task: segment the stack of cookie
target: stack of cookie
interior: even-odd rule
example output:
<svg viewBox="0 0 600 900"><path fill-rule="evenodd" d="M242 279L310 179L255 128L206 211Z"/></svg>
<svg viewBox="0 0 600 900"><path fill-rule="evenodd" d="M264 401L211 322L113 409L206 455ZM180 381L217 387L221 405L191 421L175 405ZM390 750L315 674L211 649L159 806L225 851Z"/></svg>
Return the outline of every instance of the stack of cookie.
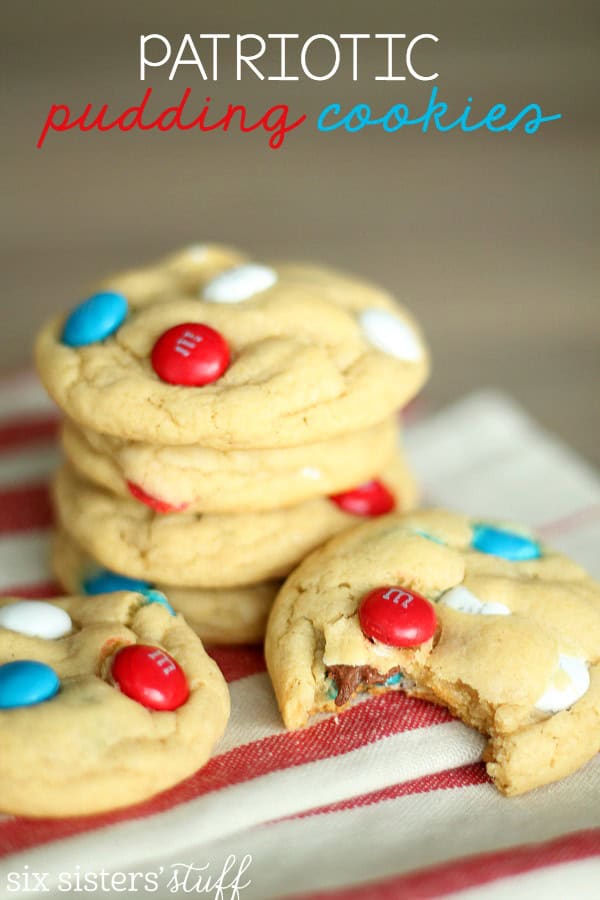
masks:
<svg viewBox="0 0 600 900"><path fill-rule="evenodd" d="M396 413L418 392L428 373L427 352L414 320L382 290L337 272L301 265L259 266L227 247L191 247L150 267L110 278L93 297L46 325L37 342L36 359L42 382L66 415L61 436L68 463L55 475L54 496L59 527L53 551L54 570L62 585L72 593L100 593L118 589L162 590L206 642L235 643L260 640L279 583L314 547L363 518L412 508L417 492L399 442Z"/></svg>

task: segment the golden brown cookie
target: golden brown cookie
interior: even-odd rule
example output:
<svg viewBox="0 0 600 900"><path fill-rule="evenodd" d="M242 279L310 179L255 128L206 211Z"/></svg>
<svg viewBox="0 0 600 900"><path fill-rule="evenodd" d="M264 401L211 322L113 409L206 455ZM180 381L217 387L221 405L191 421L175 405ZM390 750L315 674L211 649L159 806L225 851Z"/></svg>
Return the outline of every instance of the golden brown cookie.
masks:
<svg viewBox="0 0 600 900"><path fill-rule="evenodd" d="M162 591L175 611L182 615L205 644L244 644L255 643L263 641L268 614L279 587L279 582L266 582L245 587L203 589L197 588L184 588L158 583L134 581L98 565L77 546L67 533L61 530L54 535L51 555L52 569L61 586L71 594L95 595L100 591L107 592L126 589Z"/></svg>
<svg viewBox="0 0 600 900"><path fill-rule="evenodd" d="M428 352L412 317L384 291L358 279L337 272L310 266L244 263L222 270L223 258L237 259L235 251L220 250L218 265L185 255L106 282L104 291L91 297L69 314L58 316L43 329L36 344L36 362L42 382L64 412L83 427L130 440L168 445L198 444L222 450L285 447L317 442L377 425L415 396L428 375Z"/></svg>
<svg viewBox="0 0 600 900"><path fill-rule="evenodd" d="M355 524L357 517L343 508L377 513L388 509L387 503L402 509L413 508L416 496L416 485L405 460L399 456L378 481L334 498L319 498L285 509L235 515L205 515L183 512L159 514L137 500L117 497L81 478L66 465L58 472L54 481L54 498L60 526L93 558L102 565L127 576L184 587L204 588L244 586L283 577L308 553L332 535Z"/></svg>
<svg viewBox="0 0 600 900"><path fill-rule="evenodd" d="M341 710L357 690L402 690L446 706L453 714L489 737L485 757L489 773L502 793L518 794L576 771L600 749L600 587L578 565L540 543L527 529L434 510L378 519L346 532L309 556L287 580L275 602L267 627L266 658L284 720L289 729L301 727L316 712Z"/></svg>
<svg viewBox="0 0 600 900"><path fill-rule="evenodd" d="M399 439L397 422L394 416L371 428L318 443L291 448L222 451L200 446L163 446L129 441L78 428L74 423L66 421L62 430L62 445L71 464L83 476L114 493L124 497L134 496L158 511L181 511L213 513L241 513L288 507L319 496L341 492L371 479L391 463L396 453Z"/></svg>
<svg viewBox="0 0 600 900"><path fill-rule="evenodd" d="M122 592L91 598L72 597L49 601L22 601L12 598L0 599L0 811L29 816L70 816L100 812L142 801L192 774L207 761L229 718L229 694L224 678L186 622L137 592Z"/></svg>

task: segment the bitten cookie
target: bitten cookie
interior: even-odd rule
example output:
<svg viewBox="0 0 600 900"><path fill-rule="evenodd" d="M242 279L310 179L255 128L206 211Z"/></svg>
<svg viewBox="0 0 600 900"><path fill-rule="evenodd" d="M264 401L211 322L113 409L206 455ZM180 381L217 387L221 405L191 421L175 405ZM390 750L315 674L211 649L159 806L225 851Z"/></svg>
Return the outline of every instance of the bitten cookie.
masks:
<svg viewBox="0 0 600 900"><path fill-rule="evenodd" d="M489 774L503 794L515 795L565 776L579 768L600 749L600 587L574 562L542 545L527 529L436 510L383 518L348 531L308 557L286 582L276 600L267 626L266 659L284 721L289 728L301 728L314 713L341 710L358 690L400 690L441 704L489 738L484 756Z"/></svg>
<svg viewBox="0 0 600 900"><path fill-rule="evenodd" d="M0 809L6 813L33 816L64 816L96 813L141 801L185 778L204 765L225 728L229 714L229 694L224 678L184 619L139 593L121 592L92 598L70 598L48 601L0 599Z"/></svg>
<svg viewBox="0 0 600 900"><path fill-rule="evenodd" d="M184 256L175 260L107 282L105 290L90 297L68 315L60 315L44 328L36 344L36 361L41 380L55 401L72 420L90 429L130 440L168 445L197 443L220 450L285 447L317 442L379 424L416 395L428 373L428 354L415 322L386 292L349 276L312 266L245 264L231 266L207 280L208 268L202 258Z"/></svg>
<svg viewBox="0 0 600 900"><path fill-rule="evenodd" d="M67 466L58 471L54 481L54 499L60 525L91 557L106 567L134 578L198 588L225 587L253 584L285 576L309 552L331 536L356 522L356 516L381 514L394 508L409 509L414 505L416 490L414 480L403 459L399 456L379 480L331 498L319 498L285 509L235 515L203 515L184 512L160 514L134 499L119 498L82 479Z"/></svg>
<svg viewBox="0 0 600 900"><path fill-rule="evenodd" d="M164 446L129 441L81 429L67 421L62 429L62 444L68 459L81 475L123 497L133 496L159 512L178 511L213 513L240 513L287 507L321 495L341 492L371 479L389 465L396 453L399 436L395 417L371 428L325 441L292 448L223 451L197 446Z"/></svg>
<svg viewBox="0 0 600 900"><path fill-rule="evenodd" d="M245 587L214 589L184 588L132 579L113 571L100 567L88 557L62 529L54 535L51 556L52 569L61 586L69 593L90 595L119 590L156 589L165 594L174 610L182 615L204 643L225 645L257 643L263 640L269 611L280 585L279 582L267 582Z"/></svg>

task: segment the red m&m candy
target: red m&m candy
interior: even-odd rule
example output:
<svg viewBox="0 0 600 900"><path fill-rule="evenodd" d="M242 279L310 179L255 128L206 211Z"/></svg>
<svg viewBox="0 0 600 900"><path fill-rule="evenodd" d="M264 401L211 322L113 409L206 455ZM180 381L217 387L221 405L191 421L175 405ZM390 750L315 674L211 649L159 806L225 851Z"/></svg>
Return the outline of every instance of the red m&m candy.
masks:
<svg viewBox="0 0 600 900"><path fill-rule="evenodd" d="M140 486L131 481L127 481L127 487L133 497L151 508L157 512L162 513L167 513L181 511L186 508L187 504L174 505L153 496L144 491Z"/></svg>
<svg viewBox="0 0 600 900"><path fill-rule="evenodd" d="M433 606L420 594L398 586L384 586L368 593L361 602L358 613L362 631L367 636L388 645L399 647L410 647L419 645L430 639L435 633L437 622Z"/></svg>
<svg viewBox="0 0 600 900"><path fill-rule="evenodd" d="M196 323L185 323L173 327L163 333L154 345L151 356L152 366L159 377L164 381L175 385L201 386L214 382L227 370L230 359L229 347L222 335L207 325Z"/></svg>
<svg viewBox="0 0 600 900"><path fill-rule="evenodd" d="M179 665L169 654L157 647L135 644L121 648L114 656L111 669L113 679L124 694L147 708L161 711L174 710L184 704L189 696L189 688L185 674Z"/></svg>
<svg viewBox="0 0 600 900"><path fill-rule="evenodd" d="M343 511L356 516L373 517L384 515L394 510L396 504L394 496L380 480L372 480L356 488L348 491L333 495L329 498Z"/></svg>

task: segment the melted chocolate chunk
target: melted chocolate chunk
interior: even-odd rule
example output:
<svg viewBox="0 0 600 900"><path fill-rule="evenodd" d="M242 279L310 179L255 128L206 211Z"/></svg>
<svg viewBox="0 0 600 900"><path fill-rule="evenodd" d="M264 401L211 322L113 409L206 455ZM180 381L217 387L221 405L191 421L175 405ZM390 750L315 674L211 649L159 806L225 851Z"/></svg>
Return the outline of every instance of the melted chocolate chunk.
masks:
<svg viewBox="0 0 600 900"><path fill-rule="evenodd" d="M346 704L360 685L375 685L384 686L387 680L401 671L399 667L393 668L384 674L369 666L332 665L328 667L327 674L336 684L338 691L335 701L335 706L342 706Z"/></svg>

